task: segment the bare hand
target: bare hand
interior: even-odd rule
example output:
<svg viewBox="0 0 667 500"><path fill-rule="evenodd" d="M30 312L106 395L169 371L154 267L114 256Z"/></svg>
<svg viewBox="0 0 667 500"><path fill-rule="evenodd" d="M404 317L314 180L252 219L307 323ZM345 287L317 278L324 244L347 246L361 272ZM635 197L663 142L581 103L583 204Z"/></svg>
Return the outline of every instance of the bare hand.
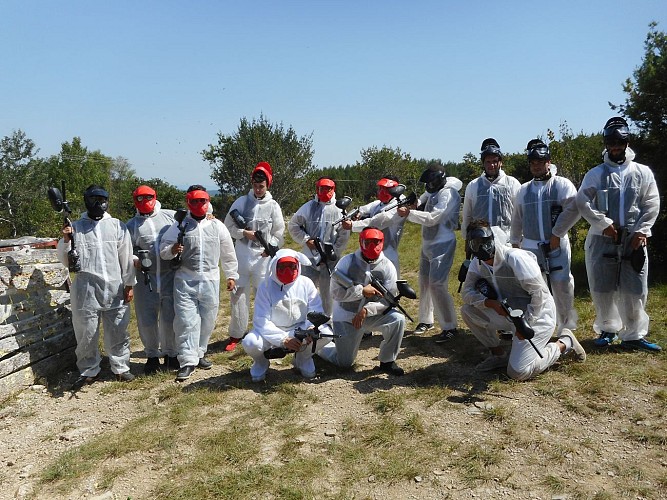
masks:
<svg viewBox="0 0 667 500"><path fill-rule="evenodd" d="M180 254L184 250L184 246L181 244L180 244L177 243L172 246L171 253L174 255Z"/></svg>
<svg viewBox="0 0 667 500"><path fill-rule="evenodd" d="M646 246L647 242L647 237L643 233L635 232L632 237L631 242L631 250L635 250L643 246Z"/></svg>
<svg viewBox="0 0 667 500"><path fill-rule="evenodd" d="M311 250L315 250L315 243L314 239L309 239L306 243L307 247Z"/></svg>
<svg viewBox="0 0 667 500"><path fill-rule="evenodd" d="M283 341L283 345L285 348L295 352L299 351L301 349L302 343L301 341L293 337L288 337Z"/></svg>
<svg viewBox="0 0 667 500"><path fill-rule="evenodd" d="M360 329L364 322L367 316L367 312L366 308L362 308L354 317L352 320L352 324L355 329Z"/></svg>
<svg viewBox="0 0 667 500"><path fill-rule="evenodd" d="M499 315L505 317L509 316L499 301L491 299L486 299L484 302L485 307L491 308L492 309Z"/></svg>
<svg viewBox="0 0 667 500"><path fill-rule="evenodd" d="M63 239L66 243L67 242L71 241L71 236L74 232L73 228L71 225L67 224L62 228Z"/></svg>
<svg viewBox="0 0 667 500"><path fill-rule="evenodd" d="M363 287L362 292L363 296L367 298L369 298L377 296L381 296L381 293L375 288L370 284L368 284Z"/></svg>
<svg viewBox="0 0 667 500"><path fill-rule="evenodd" d="M235 283L235 279L230 278L228 279L227 280L227 291L231 291L230 292L236 287Z"/></svg>
<svg viewBox="0 0 667 500"><path fill-rule="evenodd" d="M397 208L397 213L400 217L404 218L408 216L410 212L410 208L406 206L402 206L402 207Z"/></svg>
<svg viewBox="0 0 667 500"><path fill-rule="evenodd" d="M550 249L553 250L554 250L560 247L560 237L557 236L552 234L550 238Z"/></svg>
<svg viewBox="0 0 667 500"><path fill-rule="evenodd" d="M124 303L128 303L132 302L133 298L133 288L130 286L125 286L124 289Z"/></svg>
<svg viewBox="0 0 667 500"><path fill-rule="evenodd" d="M353 225L351 220L343 220L341 224L344 230L351 230Z"/></svg>
<svg viewBox="0 0 667 500"><path fill-rule="evenodd" d="M256 237L254 231L246 229L244 229L243 232L245 238L251 241L256 241Z"/></svg>
<svg viewBox="0 0 667 500"><path fill-rule="evenodd" d="M603 231L603 235L610 237L615 242L617 239L617 232L616 228L612 225L610 225Z"/></svg>

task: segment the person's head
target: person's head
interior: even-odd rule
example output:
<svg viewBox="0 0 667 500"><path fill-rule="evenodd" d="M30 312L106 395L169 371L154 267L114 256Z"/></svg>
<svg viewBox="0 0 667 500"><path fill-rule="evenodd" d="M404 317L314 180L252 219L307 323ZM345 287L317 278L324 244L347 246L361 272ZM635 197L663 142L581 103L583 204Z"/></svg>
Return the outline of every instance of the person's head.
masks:
<svg viewBox="0 0 667 500"><path fill-rule="evenodd" d="M186 195L186 201L189 211L193 218L201 220L206 216L210 202L210 197L205 188L200 185L193 185L188 188Z"/></svg>
<svg viewBox="0 0 667 500"><path fill-rule="evenodd" d="M251 177L253 192L256 198L260 199L264 197L271 185L273 176L271 165L267 162L259 162L253 170Z"/></svg>
<svg viewBox="0 0 667 500"><path fill-rule="evenodd" d="M629 143L630 133L627 121L621 117L613 117L607 121L603 130L603 134L604 144L610 160L620 164L625 161L625 152Z"/></svg>
<svg viewBox="0 0 667 500"><path fill-rule="evenodd" d="M316 183L316 191L317 197L320 202L326 203L331 201L335 193L335 182L331 179L327 177L321 177Z"/></svg>
<svg viewBox="0 0 667 500"><path fill-rule="evenodd" d="M487 138L482 142L480 155L486 177L490 180L497 178L502 167L502 152L498 143L494 138Z"/></svg>
<svg viewBox="0 0 667 500"><path fill-rule="evenodd" d="M108 202L109 194L102 186L96 185L89 185L84 192L84 201L87 211L89 217L94 220L100 220L108 209Z"/></svg>
<svg viewBox="0 0 667 500"><path fill-rule="evenodd" d="M377 183L377 197L381 202L386 204L393 198L388 189L394 187L398 185L398 179L396 176L388 175L380 179Z"/></svg>
<svg viewBox="0 0 667 500"><path fill-rule="evenodd" d="M466 239L468 247L472 254L480 260L490 264L492 263L495 255L495 244L493 232L486 221L480 220L475 220L468 226Z"/></svg>
<svg viewBox="0 0 667 500"><path fill-rule="evenodd" d="M276 276L283 285L289 284L295 281L299 274L299 262L296 257L290 255L279 258L276 264Z"/></svg>
<svg viewBox="0 0 667 500"><path fill-rule="evenodd" d="M433 165L422 172L418 182L425 183L425 188L428 193L435 193L441 190L445 186L446 180L446 175L444 169L441 165Z"/></svg>
<svg viewBox="0 0 667 500"><path fill-rule="evenodd" d="M549 178L551 174L550 166L551 164L551 159L549 147L540 139L532 139L527 145L526 150L529 163L530 172L534 179L539 180L544 180Z"/></svg>
<svg viewBox="0 0 667 500"><path fill-rule="evenodd" d="M359 238L360 248L363 258L368 262L372 262L378 259L383 249L384 241L384 235L380 229L370 226L361 231Z"/></svg>
<svg viewBox="0 0 667 500"><path fill-rule="evenodd" d="M135 207L141 215L147 216L153 213L154 211L157 200L157 194L155 190L149 186L145 185L140 185L133 191L133 199Z"/></svg>

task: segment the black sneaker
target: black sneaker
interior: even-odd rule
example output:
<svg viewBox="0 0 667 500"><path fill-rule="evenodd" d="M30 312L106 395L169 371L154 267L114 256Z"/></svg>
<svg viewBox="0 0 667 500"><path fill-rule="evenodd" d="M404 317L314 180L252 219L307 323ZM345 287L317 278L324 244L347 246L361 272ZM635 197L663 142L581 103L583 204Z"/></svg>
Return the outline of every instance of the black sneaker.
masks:
<svg viewBox="0 0 667 500"><path fill-rule="evenodd" d="M375 369L383 372L397 376L401 376L405 373L403 369L397 365L395 361L391 362L381 362L379 366Z"/></svg>
<svg viewBox="0 0 667 500"><path fill-rule="evenodd" d="M130 371L128 371L118 374L116 374L116 380L120 382L129 382L134 381L135 377Z"/></svg>
<svg viewBox="0 0 667 500"><path fill-rule="evenodd" d="M434 337L435 342L438 343L444 343L449 341L455 338L458 333L457 329L451 329L449 330L442 330L442 332Z"/></svg>
<svg viewBox="0 0 667 500"><path fill-rule="evenodd" d="M183 381L188 379L194 371L196 366L192 365L187 365L182 367L181 367L178 372L176 377L176 381Z"/></svg>
<svg viewBox="0 0 667 500"><path fill-rule="evenodd" d="M97 376L85 376L81 375L72 385L72 389L76 390L80 389L84 386L86 385L90 385L97 381Z"/></svg>
<svg viewBox="0 0 667 500"><path fill-rule="evenodd" d="M213 363L209 360L205 358L200 358L197 367L204 370L208 370L212 368Z"/></svg>
<svg viewBox="0 0 667 500"><path fill-rule="evenodd" d="M420 335L425 333L430 330L433 329L434 325L432 324L423 323L419 323L415 329L413 333L416 335Z"/></svg>
<svg viewBox="0 0 667 500"><path fill-rule="evenodd" d="M179 364L177 356L164 356L164 362L162 366L165 371L178 371L180 368L180 364Z"/></svg>
<svg viewBox="0 0 667 500"><path fill-rule="evenodd" d="M161 369L160 360L158 357L148 357L146 363L144 366L144 374L149 375L157 372Z"/></svg>

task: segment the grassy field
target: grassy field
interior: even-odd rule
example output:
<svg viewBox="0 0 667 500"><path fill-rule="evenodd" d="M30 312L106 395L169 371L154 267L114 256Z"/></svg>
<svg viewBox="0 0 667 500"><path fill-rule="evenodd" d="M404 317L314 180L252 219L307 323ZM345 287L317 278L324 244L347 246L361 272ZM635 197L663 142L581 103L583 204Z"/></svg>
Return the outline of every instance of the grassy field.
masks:
<svg viewBox="0 0 667 500"><path fill-rule="evenodd" d="M220 498L583 498L667 498L667 366L665 356L619 350L595 351L592 345L593 308L589 297L579 285L576 305L581 319L577 334L590 356L584 365L566 361L535 379L521 384L510 380L501 372L480 375L472 369L483 356L483 349L467 331L450 345L435 345L430 336L405 336L400 362L408 371L404 378L391 378L372 371L380 340L376 335L367 342L354 369L343 373L318 359L318 379L306 384L290 368L289 357L271 369L265 383L252 385L248 372L251 360L239 349L230 354L221 349L227 336L228 300L225 296L210 352L215 368L209 372L197 371L191 382L176 385L171 374L158 374L126 384L107 382L86 388L89 405L101 404L128 413L123 425L96 430L83 442L61 447L57 431L44 437L42 445L59 450L42 462L33 498L76 498L110 492L117 498L209 499ZM659 285L650 290L651 339L667 347L667 287ZM420 245L419 227L408 223L401 247L402 276L417 288L417 267ZM140 343L133 323L133 371L139 372L143 362ZM456 273L464 255L460 243L449 286L459 306ZM405 301L405 307L416 316L417 302ZM92 408L72 408L81 417ZM71 380L60 380L53 393ZM575 279L584 280L580 264ZM354 234L349 249L358 244Z"/></svg>

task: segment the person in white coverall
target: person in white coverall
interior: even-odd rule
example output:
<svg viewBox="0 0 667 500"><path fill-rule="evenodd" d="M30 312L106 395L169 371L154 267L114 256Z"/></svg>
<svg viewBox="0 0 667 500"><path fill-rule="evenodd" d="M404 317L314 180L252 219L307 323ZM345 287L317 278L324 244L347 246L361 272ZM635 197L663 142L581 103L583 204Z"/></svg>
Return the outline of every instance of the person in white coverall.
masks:
<svg viewBox="0 0 667 500"><path fill-rule="evenodd" d="M282 347L294 353L294 367L307 379L313 379L316 374L310 337L303 341L293 337L296 328L305 330L314 327L307 317L308 312L323 312L320 296L312 280L302 275L302 269L310 265L310 261L305 255L290 249L280 249L270 262L268 275L258 288L256 296L252 330L242 339L242 344L247 354L253 358L250 374L253 382L259 382L264 380L271 361L264 356L265 351L274 347ZM331 328L326 323L320 327L320 334L331 334ZM325 341L320 339L318 347L324 346Z"/></svg>
<svg viewBox="0 0 667 500"><path fill-rule="evenodd" d="M646 246L660 209L660 199L654 175L648 166L635 162L635 153L629 146L629 129L626 121L620 117L614 117L607 122L603 130L605 145L604 161L586 174L577 194L577 203L580 213L591 225L585 244L586 265L590 291L596 311L593 327L598 336L594 343L599 347L609 346L620 337L622 347L656 352L662 350L658 344L646 340L649 326L649 317L645 310L648 293L648 262Z"/></svg>
<svg viewBox="0 0 667 500"><path fill-rule="evenodd" d="M466 235L468 226L472 220L486 220L490 226L498 226L509 236L514 200L521 186L520 182L515 178L506 174L502 169L502 153L500 147L495 139L489 138L483 141L481 148L481 158L484 170L481 176L470 182L466 187L464 195L461 229L461 234ZM467 249L465 254L470 255Z"/></svg>
<svg viewBox="0 0 667 500"><path fill-rule="evenodd" d="M280 248L284 241L283 235L285 226L281 209L268 190L272 183L272 170L268 162L259 162L251 174L252 189L248 194L239 198L232 204L224 222L235 242L235 249L239 267L238 272L239 278L236 282L236 287L230 295L231 311L229 330L230 338L224 350L232 352L248 329L251 292L263 281L268 269L270 258L263 247L257 240L255 232L260 230L267 244ZM233 211L237 211L246 224L240 228L232 216Z"/></svg>
<svg viewBox="0 0 667 500"><path fill-rule="evenodd" d="M130 233L135 255L134 263L138 282L134 287L134 305L138 329L147 359L144 369L144 374L150 374L162 369L179 369L173 324L174 319L173 286L174 271L169 262L159 256L159 239L174 222L174 210L162 209L155 190L148 185L140 185L133 191L133 199L137 214L126 223ZM147 250L147 257L151 264L148 270L142 271L141 259L137 255L137 251ZM164 366L160 365L160 356L164 356Z"/></svg>
<svg viewBox="0 0 667 500"><path fill-rule="evenodd" d="M303 274L311 279L319 289L325 313L330 316L332 312L333 306L330 289L330 271L334 268L335 262L328 262L329 270L316 251L316 244L315 239L319 238L322 244L330 247L339 259L347 245L351 231L343 229L342 224L333 224L343 217L342 210L336 206L335 183L331 178L323 177L316 182L316 197L302 205L292 217L288 224L288 230L293 240L298 244L302 245L303 253L315 264L302 270Z"/></svg>
<svg viewBox="0 0 667 500"><path fill-rule="evenodd" d="M351 367L355 361L364 331L379 331L383 337L378 355L380 363L376 370L399 376L404 374L404 370L396 364L396 359L400 349L405 327L405 316L399 311L390 308L378 290L370 284L372 275L392 294L397 295L396 274L395 267L382 251L384 238L383 234L378 228L368 227L359 234L360 248L339 260L331 279L331 292L334 299L333 324L334 333L341 336L319 350L318 355L333 364L345 368Z"/></svg>
<svg viewBox="0 0 667 500"><path fill-rule="evenodd" d="M426 191L419 199L419 208L400 207L397 214L408 218L406 220L422 225L422 246L420 258L419 277L420 296L419 319L415 334L422 334L432 327L434 320L434 311L442 332L435 337L436 342L445 342L451 340L457 334L457 318L453 298L448 287L449 275L453 262L456 246L456 238L455 231L458 226L460 202L459 191L462 187L462 182L454 177L446 177L444 170L438 165L424 171L418 181L426 183Z"/></svg>
<svg viewBox="0 0 667 500"><path fill-rule="evenodd" d="M197 366L202 369L211 369L211 362L205 356L218 313L220 296L220 264L227 279L227 290L232 291L238 277L236 256L234 251L233 242L228 230L220 220L206 218L210 202L209 195L201 185L194 185L188 189L186 200L189 211L181 224L185 231L182 244L178 242L180 228L178 222L171 226L162 237L160 245L160 256L166 260L180 255L180 265L176 271L174 279L174 301L175 313L174 328L177 340L179 369L176 380L181 381L188 379Z"/></svg>
<svg viewBox="0 0 667 500"><path fill-rule="evenodd" d="M395 208L387 210L390 206L395 205L395 198L389 193L388 189L398 186L398 178L391 176L385 176L377 182L377 200L360 207L358 220L349 220L342 222L344 229L349 229L355 233L359 233L367 227L372 226L382 230L384 237L383 254L394 264L398 277L400 277L400 266L398 252L398 246L403 233L404 218L397 216ZM405 199L405 196L401 195L401 199Z"/></svg>
<svg viewBox="0 0 667 500"><path fill-rule="evenodd" d="M542 276L542 272L533 253L506 245L506 234L498 227L489 227L486 221L473 221L469 226L467 241L473 257L463 286L461 316L475 336L492 354L476 366L477 371L487 371L507 367L508 376L516 380L527 380L542 372L552 365L564 354L573 352L577 361L585 361L586 353L570 330L563 329L557 342L549 343L556 324L555 303ZM499 302L505 298L511 309L523 311L526 324L534 330L533 345L518 332ZM497 329L514 332L510 353L506 353L497 334ZM488 287L494 291L495 298L483 294L478 287L481 279L487 280Z"/></svg>
<svg viewBox="0 0 667 500"><path fill-rule="evenodd" d="M549 147L540 140L536 139L528 143L527 149L530 172L534 179L523 184L515 199L511 224L510 243L515 247L530 251L535 254L545 276L548 261L549 268L548 283L556 305L557 319L557 335L564 328L576 331L578 315L574 305L574 279L571 272L571 250L568 232L580 218L576 202L576 189L570 180L556 174L556 166L551 164ZM544 252L548 245L546 257Z"/></svg>
<svg viewBox="0 0 667 500"><path fill-rule="evenodd" d="M58 241L57 250L58 258L64 265L68 265L68 253L71 248L71 238L74 238L81 268L74 276L71 286L70 295L72 310L72 321L77 343L76 349L77 365L81 375L74 386L93 383L99 374L101 357L98 345L101 321L104 331L104 347L110 361L111 370L119 381L130 381L135 378L130 372L130 339L127 329L130 319L129 303L133 297L132 287L136 284L130 235L124 223L107 214L109 194L102 186L90 185L83 194L87 212L83 213L80 219L63 228L63 238Z"/></svg>

